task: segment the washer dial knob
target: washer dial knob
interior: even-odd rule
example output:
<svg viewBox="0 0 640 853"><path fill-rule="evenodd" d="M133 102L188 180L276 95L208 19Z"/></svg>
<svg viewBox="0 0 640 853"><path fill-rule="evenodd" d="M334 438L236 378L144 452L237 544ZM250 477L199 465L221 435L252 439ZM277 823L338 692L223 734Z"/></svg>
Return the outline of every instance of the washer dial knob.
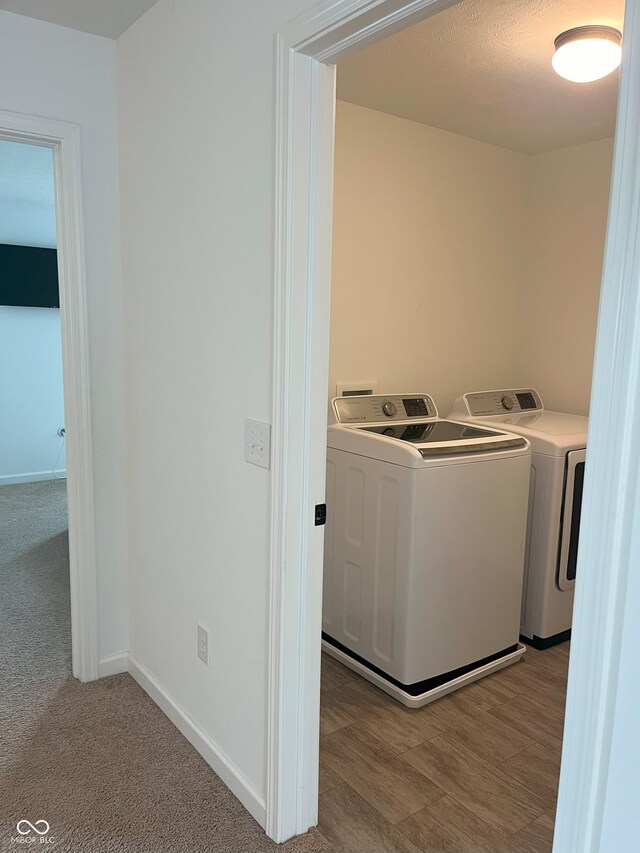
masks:
<svg viewBox="0 0 640 853"><path fill-rule="evenodd" d="M514 403L513 398L505 395L501 398L501 403L504 409L510 411L514 408Z"/></svg>
<svg viewBox="0 0 640 853"><path fill-rule="evenodd" d="M385 401L382 407L383 412L386 416L391 417L395 416L397 413L397 408L395 404L391 401Z"/></svg>

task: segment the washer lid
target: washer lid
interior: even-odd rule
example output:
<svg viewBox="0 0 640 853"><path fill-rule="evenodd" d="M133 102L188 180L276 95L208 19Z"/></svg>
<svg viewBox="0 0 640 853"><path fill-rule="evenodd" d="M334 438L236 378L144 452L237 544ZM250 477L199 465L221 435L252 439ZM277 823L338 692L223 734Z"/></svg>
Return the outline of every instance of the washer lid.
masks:
<svg viewBox="0 0 640 853"><path fill-rule="evenodd" d="M438 458L460 456L471 454L488 453L526 447L527 443L523 438L493 429L486 429L471 425L442 420L432 422L387 424L368 427L355 427L358 433L374 433L384 439L408 443L415 446L424 460Z"/></svg>
<svg viewBox="0 0 640 853"><path fill-rule="evenodd" d="M499 431L484 429L466 424L452 422L443 420L429 422L388 424L359 428L363 431L376 433L386 437L417 444L465 441L469 439L483 438L494 435L505 435Z"/></svg>

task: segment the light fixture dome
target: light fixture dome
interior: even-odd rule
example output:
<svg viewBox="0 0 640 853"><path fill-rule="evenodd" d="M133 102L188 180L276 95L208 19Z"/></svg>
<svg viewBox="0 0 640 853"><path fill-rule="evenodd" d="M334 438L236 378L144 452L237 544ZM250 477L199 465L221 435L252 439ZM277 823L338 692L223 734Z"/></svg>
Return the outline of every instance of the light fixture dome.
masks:
<svg viewBox="0 0 640 853"><path fill-rule="evenodd" d="M573 82L585 83L601 79L614 71L620 64L622 34L614 27L594 25L577 27L566 31L557 36L554 43L556 49L552 61L553 68L560 76Z"/></svg>

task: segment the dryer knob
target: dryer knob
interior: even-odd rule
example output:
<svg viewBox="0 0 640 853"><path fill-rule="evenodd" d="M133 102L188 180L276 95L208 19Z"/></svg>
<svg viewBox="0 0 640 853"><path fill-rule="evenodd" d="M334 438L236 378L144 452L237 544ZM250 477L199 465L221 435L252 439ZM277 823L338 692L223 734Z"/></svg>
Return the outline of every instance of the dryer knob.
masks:
<svg viewBox="0 0 640 853"><path fill-rule="evenodd" d="M386 401L382 407L383 412L386 416L391 417L395 416L397 413L397 408L395 404L390 401Z"/></svg>
<svg viewBox="0 0 640 853"><path fill-rule="evenodd" d="M508 396L503 396L501 400L502 406L507 410L512 410L514 406L514 402L512 398Z"/></svg>

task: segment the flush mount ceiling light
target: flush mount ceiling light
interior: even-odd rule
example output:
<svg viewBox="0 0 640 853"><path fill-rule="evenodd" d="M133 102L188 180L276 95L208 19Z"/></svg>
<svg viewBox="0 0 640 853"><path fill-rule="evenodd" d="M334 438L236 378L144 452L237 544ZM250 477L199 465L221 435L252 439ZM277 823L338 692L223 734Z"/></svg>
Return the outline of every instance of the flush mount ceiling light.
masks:
<svg viewBox="0 0 640 853"><path fill-rule="evenodd" d="M603 78L618 68L621 60L621 48L622 34L611 26L579 26L566 31L557 36L554 43L556 49L552 61L553 68L560 76L573 82L586 83Z"/></svg>

